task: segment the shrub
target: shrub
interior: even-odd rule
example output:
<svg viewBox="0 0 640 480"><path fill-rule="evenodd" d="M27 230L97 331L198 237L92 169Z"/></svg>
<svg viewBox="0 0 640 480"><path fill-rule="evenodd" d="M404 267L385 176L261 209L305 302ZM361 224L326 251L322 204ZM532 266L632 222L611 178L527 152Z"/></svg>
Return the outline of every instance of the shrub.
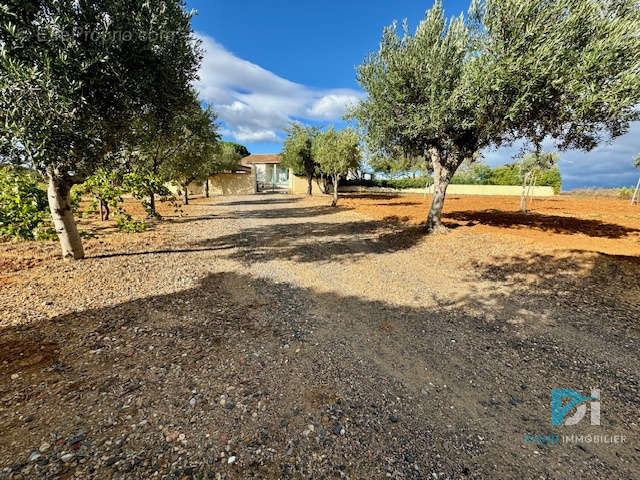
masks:
<svg viewBox="0 0 640 480"><path fill-rule="evenodd" d="M430 185L433 183L432 177L419 177L415 178L387 179L377 179L371 180L357 179L353 179L342 181L342 184L348 186L353 186L376 187L398 189L421 188L425 188L425 184Z"/></svg>
<svg viewBox="0 0 640 480"><path fill-rule="evenodd" d="M635 190L634 188L630 187L623 187L618 190L618 196L623 199L631 199L632 196Z"/></svg>
<svg viewBox="0 0 640 480"><path fill-rule="evenodd" d="M51 229L45 228L43 224L49 212L46 192L39 187L36 179L28 172L11 167L2 167L0 171L0 234L27 239L42 238Z"/></svg>

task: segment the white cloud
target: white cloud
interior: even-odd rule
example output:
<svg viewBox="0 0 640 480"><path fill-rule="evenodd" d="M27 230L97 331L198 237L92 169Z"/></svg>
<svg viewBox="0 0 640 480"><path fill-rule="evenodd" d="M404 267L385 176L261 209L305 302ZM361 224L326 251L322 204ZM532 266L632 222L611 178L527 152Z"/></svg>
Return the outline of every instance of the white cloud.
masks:
<svg viewBox="0 0 640 480"><path fill-rule="evenodd" d="M278 142L282 137L282 133L294 119L314 121L339 121L344 114L347 105L358 100L362 94L356 90L346 89L316 89L292 82L248 61L235 56L210 37L199 34L205 52L200 71L200 78L195 84L201 98L214 106L224 124L226 134L243 143L262 142Z"/></svg>

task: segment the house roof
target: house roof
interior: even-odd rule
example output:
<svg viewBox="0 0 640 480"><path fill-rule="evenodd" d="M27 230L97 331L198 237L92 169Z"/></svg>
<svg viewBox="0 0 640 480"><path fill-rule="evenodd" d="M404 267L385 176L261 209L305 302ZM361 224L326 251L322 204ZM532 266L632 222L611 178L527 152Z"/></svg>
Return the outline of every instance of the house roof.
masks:
<svg viewBox="0 0 640 480"><path fill-rule="evenodd" d="M254 154L243 158L240 163L245 166L248 166L254 164L279 164L282 160L282 156L279 154Z"/></svg>

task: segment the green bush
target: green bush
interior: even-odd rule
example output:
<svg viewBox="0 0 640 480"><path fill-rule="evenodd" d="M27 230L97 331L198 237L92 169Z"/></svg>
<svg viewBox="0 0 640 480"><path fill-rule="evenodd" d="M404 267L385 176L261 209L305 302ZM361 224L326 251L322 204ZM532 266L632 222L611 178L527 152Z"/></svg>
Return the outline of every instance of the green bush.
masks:
<svg viewBox="0 0 640 480"><path fill-rule="evenodd" d="M425 184L431 185L434 180L430 177L418 177L416 178L386 179L363 180L365 179L353 179L341 181L339 185L350 186L376 187L398 189L425 188Z"/></svg>
<svg viewBox="0 0 640 480"><path fill-rule="evenodd" d="M623 199L631 199L635 190L634 188L630 187L623 187L618 190L618 196Z"/></svg>
<svg viewBox="0 0 640 480"><path fill-rule="evenodd" d="M500 166L493 169L485 164L478 164L461 170L452 177L451 184L458 184L481 185L522 185L523 181L519 166L516 164ZM539 172L537 176L536 186L551 186L556 194L561 191L562 183L561 174L558 166L550 169Z"/></svg>
<svg viewBox="0 0 640 480"><path fill-rule="evenodd" d="M27 239L40 238L47 236L50 229L43 225L49 212L46 192L39 187L36 179L26 171L21 171L12 167L2 167L0 171L0 235L5 235Z"/></svg>

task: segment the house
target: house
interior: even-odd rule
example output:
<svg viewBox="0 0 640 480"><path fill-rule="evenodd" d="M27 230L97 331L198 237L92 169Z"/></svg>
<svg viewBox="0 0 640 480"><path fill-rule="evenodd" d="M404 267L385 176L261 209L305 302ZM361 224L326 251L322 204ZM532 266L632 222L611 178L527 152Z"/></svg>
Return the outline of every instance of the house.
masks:
<svg viewBox="0 0 640 480"><path fill-rule="evenodd" d="M255 171L257 188L257 192L266 192L264 191L285 193L289 192L290 188L289 182L290 172L288 168L281 165L282 157L280 154L254 154L243 158L241 161L241 166L251 168Z"/></svg>

